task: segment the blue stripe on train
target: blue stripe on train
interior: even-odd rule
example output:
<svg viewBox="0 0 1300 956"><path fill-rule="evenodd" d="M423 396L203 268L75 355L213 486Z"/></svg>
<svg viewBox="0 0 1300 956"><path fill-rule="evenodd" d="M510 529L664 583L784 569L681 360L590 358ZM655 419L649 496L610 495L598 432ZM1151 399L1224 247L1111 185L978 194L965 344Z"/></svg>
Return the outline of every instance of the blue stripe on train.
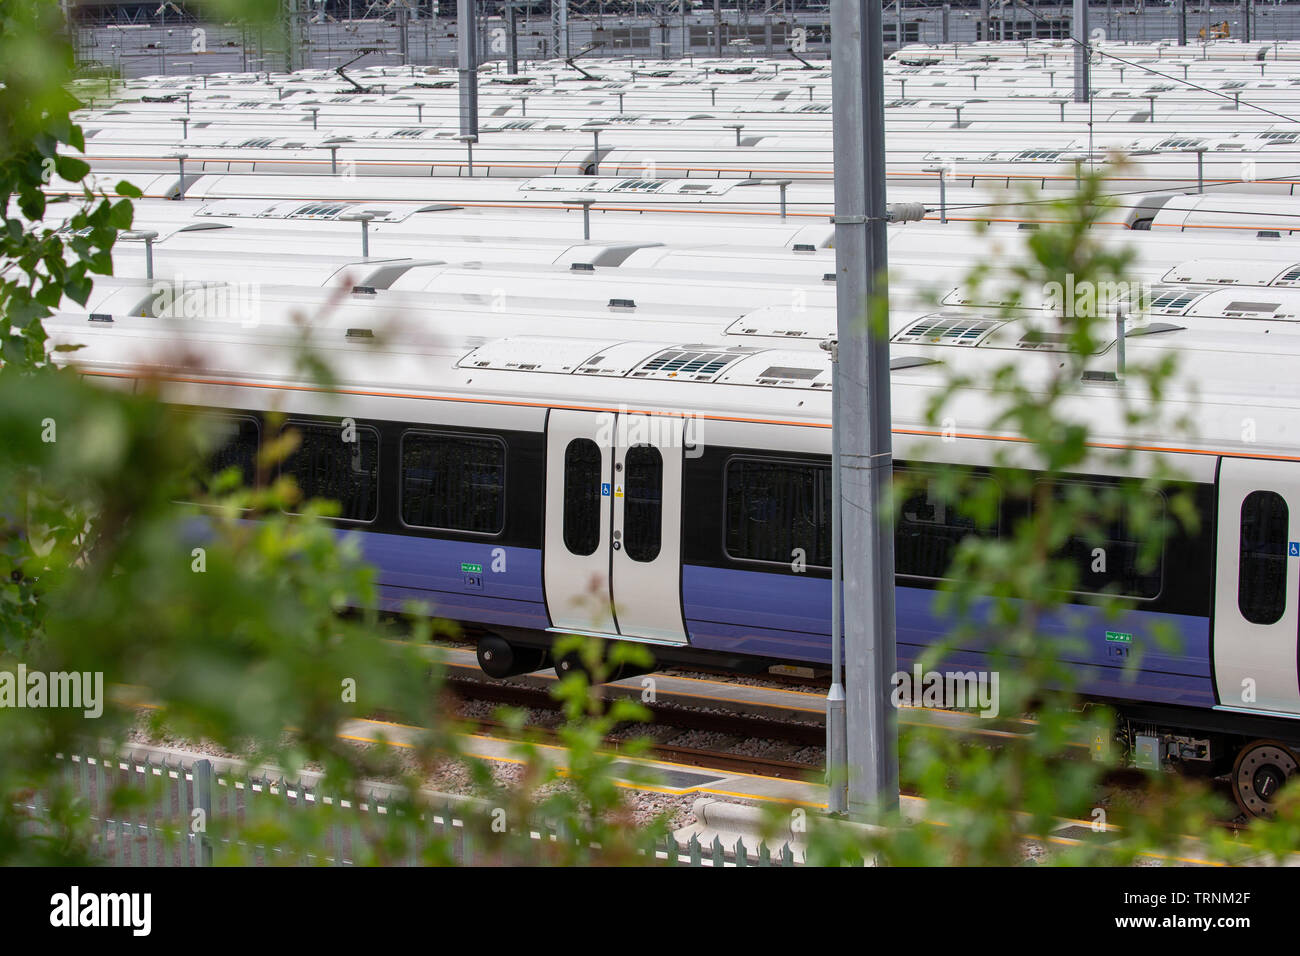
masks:
<svg viewBox="0 0 1300 956"><path fill-rule="evenodd" d="M1095 607L1072 605L1060 614L1045 620L1040 629L1045 639L1061 642L1061 658L1078 665L1080 689L1093 695L1197 706L1214 705L1209 656L1209 622L1207 618L1134 610L1110 621ZM767 573L689 566L682 572L685 614L693 648L829 664L830 580ZM908 670L928 646L949 633L944 621L932 608L938 592L900 586L896 591L899 667ZM1140 670L1127 671L1114 643L1106 641L1106 631L1132 634L1132 648L1140 650ZM968 668L986 666L985 655L976 644L949 653L942 666ZM1160 647L1153 637L1157 628L1165 628L1176 638L1174 647Z"/></svg>
<svg viewBox="0 0 1300 956"><path fill-rule="evenodd" d="M492 543L466 542L368 531L351 533L358 535L364 559L375 566L384 610L400 611L408 601L426 601L433 615L455 620L542 630L550 625L543 598L541 552L531 549L500 546Z"/></svg>

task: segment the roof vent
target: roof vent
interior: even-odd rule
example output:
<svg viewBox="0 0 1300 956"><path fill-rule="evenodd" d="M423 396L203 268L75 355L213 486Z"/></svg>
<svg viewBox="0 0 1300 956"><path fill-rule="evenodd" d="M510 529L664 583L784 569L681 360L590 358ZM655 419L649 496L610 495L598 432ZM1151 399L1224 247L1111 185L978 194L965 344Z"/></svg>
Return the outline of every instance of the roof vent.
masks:
<svg viewBox="0 0 1300 956"><path fill-rule="evenodd" d="M836 273L833 272L829 273L823 273L823 282L835 282L837 278Z"/></svg>
<svg viewBox="0 0 1300 956"><path fill-rule="evenodd" d="M346 335L347 338L370 339L374 339L374 333L372 329L366 328L347 328Z"/></svg>
<svg viewBox="0 0 1300 956"><path fill-rule="evenodd" d="M897 335L894 340L900 344L920 344L974 347L983 341L1004 323L994 319L985 319L961 313L938 313L923 317L914 322Z"/></svg>
<svg viewBox="0 0 1300 956"><path fill-rule="evenodd" d="M663 379L677 379L693 381L712 381L730 364L751 353L753 349L739 348L727 349L700 345L696 346L684 346L666 349L653 356L638 369L632 373L632 377Z"/></svg>
<svg viewBox="0 0 1300 956"><path fill-rule="evenodd" d="M631 299L611 298L608 303L608 309L619 311L630 311L635 309L636 305L635 301Z"/></svg>
<svg viewBox="0 0 1300 956"><path fill-rule="evenodd" d="M114 320L112 316L108 314L96 313L91 313L89 317L88 321L93 322L110 324L114 322Z"/></svg>
<svg viewBox="0 0 1300 956"><path fill-rule="evenodd" d="M794 252L799 253L816 253L816 246L812 244L801 243L797 243L792 246Z"/></svg>
<svg viewBox="0 0 1300 956"><path fill-rule="evenodd" d="M1158 314L1179 315L1185 313L1188 307L1199 298L1206 294L1202 291L1166 290L1157 293L1148 304L1147 311Z"/></svg>
<svg viewBox="0 0 1300 956"><path fill-rule="evenodd" d="M570 271L577 272L584 272L591 273L595 271L595 266L593 263L585 262L573 262L570 267Z"/></svg>
<svg viewBox="0 0 1300 956"><path fill-rule="evenodd" d="M357 285L352 287L351 294L358 295L362 294L367 295L377 295L376 287Z"/></svg>
<svg viewBox="0 0 1300 956"><path fill-rule="evenodd" d="M1278 286L1293 286L1300 285L1300 264L1291 267L1285 272L1271 283L1271 285Z"/></svg>

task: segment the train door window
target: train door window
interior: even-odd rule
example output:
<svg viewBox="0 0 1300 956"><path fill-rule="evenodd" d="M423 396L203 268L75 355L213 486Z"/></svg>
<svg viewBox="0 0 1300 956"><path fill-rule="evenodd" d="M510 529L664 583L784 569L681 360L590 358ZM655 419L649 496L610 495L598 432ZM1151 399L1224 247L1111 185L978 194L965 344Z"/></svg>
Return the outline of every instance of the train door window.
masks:
<svg viewBox="0 0 1300 956"><path fill-rule="evenodd" d="M1164 542L1160 538L1167 528L1165 500L1163 494L1145 495L1138 501L1121 500L1118 514L1110 515L1101 496L1113 488L1103 484L1078 481L1057 481L1052 489L1055 499L1078 511L1077 532L1069 537L1057 557L1071 562L1077 571L1077 593L1105 593L1149 601L1159 595L1162 587Z"/></svg>
<svg viewBox="0 0 1300 956"><path fill-rule="evenodd" d="M601 526L602 486L602 453L600 447L590 439L581 438L570 441L565 449L564 480L563 541L572 554L586 556L594 553L599 544Z"/></svg>
<svg viewBox="0 0 1300 956"><path fill-rule="evenodd" d="M663 459L659 450L651 446L633 446L627 450L625 462L624 545L628 557L635 561L650 562L657 558L661 550L662 520Z"/></svg>
<svg viewBox="0 0 1300 956"><path fill-rule="evenodd" d="M491 535L504 531L506 447L501 440L494 437L408 431L401 438L401 480L400 493L402 522L409 526Z"/></svg>
<svg viewBox="0 0 1300 956"><path fill-rule="evenodd" d="M1286 603L1287 540L1289 523L1288 505L1282 496L1273 491L1252 491L1242 502L1240 518L1240 538L1238 600L1240 613L1250 624L1273 625L1284 615Z"/></svg>
<svg viewBox="0 0 1300 956"><path fill-rule="evenodd" d="M304 500L316 498L339 502L339 520L367 522L376 520L378 507L378 433L370 427L294 421L287 426L301 434L301 444L282 464L281 471L294 477Z"/></svg>
<svg viewBox="0 0 1300 956"><path fill-rule="evenodd" d="M724 552L732 559L776 563L792 568L801 562L806 566L825 568L831 564L831 479L829 466L810 463L758 459L734 458L726 464Z"/></svg>
<svg viewBox="0 0 1300 956"><path fill-rule="evenodd" d="M945 489L941 475L901 468L896 470L895 481L901 492L906 495L899 512L895 533L895 552L896 574L926 578L947 578L959 543L969 535L978 533L994 536L998 533L997 516L989 528L979 529L974 518L960 512L953 497L957 489ZM968 480L981 483L982 488L964 487L959 491L964 498L988 491L997 496L997 485L991 478L977 477Z"/></svg>

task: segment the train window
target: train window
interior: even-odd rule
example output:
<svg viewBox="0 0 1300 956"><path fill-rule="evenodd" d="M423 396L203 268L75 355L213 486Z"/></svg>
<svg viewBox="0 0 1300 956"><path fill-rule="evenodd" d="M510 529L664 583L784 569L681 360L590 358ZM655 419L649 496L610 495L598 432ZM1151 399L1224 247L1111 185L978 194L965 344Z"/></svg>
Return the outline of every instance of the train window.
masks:
<svg viewBox="0 0 1300 956"><path fill-rule="evenodd" d="M1068 538L1058 557L1072 562L1077 570L1077 593L1105 593L1144 600L1155 599L1162 588L1163 541L1156 551L1149 547L1150 535L1160 533L1165 524L1166 510L1164 496L1156 493L1154 513L1143 512L1140 523L1136 510L1130 509L1108 521L1096 521L1089 517L1087 526ZM1059 501L1079 492L1095 488L1094 495L1107 486L1089 482L1057 481L1052 492ZM1141 506L1146 509L1148 502L1145 498Z"/></svg>
<svg viewBox="0 0 1300 956"><path fill-rule="evenodd" d="M367 522L376 520L378 507L378 432L368 427L294 421L286 426L301 433L301 445L281 464L281 471L294 477L304 499L318 498L339 502L338 519Z"/></svg>
<svg viewBox="0 0 1300 956"><path fill-rule="evenodd" d="M829 567L831 562L831 479L829 466L799 462L736 458L727 463L725 487L725 551L731 559L770 562L790 566L801 560L811 567Z"/></svg>
<svg viewBox="0 0 1300 956"><path fill-rule="evenodd" d="M662 529L663 458L658 449L651 446L635 446L628 449L625 460L624 545L628 557L639 562L653 561L660 554Z"/></svg>
<svg viewBox="0 0 1300 956"><path fill-rule="evenodd" d="M1287 502L1278 494L1271 491L1255 491L1247 495L1241 506L1238 598L1240 613L1251 624L1270 625L1281 619L1286 607L1286 578L1289 517Z"/></svg>
<svg viewBox="0 0 1300 956"><path fill-rule="evenodd" d="M259 428L256 420L246 417L233 417L202 414L195 416L196 424L209 435L212 450L198 475L202 487L207 486L212 478L232 467L239 469L243 486L252 488L256 480L259 443Z"/></svg>
<svg viewBox="0 0 1300 956"><path fill-rule="evenodd" d="M978 529L974 519L959 512L956 506L941 490L941 478L937 475L901 468L896 470L896 481L904 484L907 497L901 506L895 530L895 568L898 575L928 578L947 578L958 545L966 536L977 533L996 536L998 527ZM994 487L992 478L969 478ZM973 494L974 490L968 487L962 490L963 496Z"/></svg>
<svg viewBox="0 0 1300 956"><path fill-rule="evenodd" d="M492 535L500 534L504 530L506 448L500 438L408 431L401 438L401 519L408 526Z"/></svg>
<svg viewBox="0 0 1300 956"><path fill-rule="evenodd" d="M574 439L566 446L564 464L564 498L563 537L566 548L575 555L589 555L595 552L600 540L602 497L602 454L598 445L590 439Z"/></svg>

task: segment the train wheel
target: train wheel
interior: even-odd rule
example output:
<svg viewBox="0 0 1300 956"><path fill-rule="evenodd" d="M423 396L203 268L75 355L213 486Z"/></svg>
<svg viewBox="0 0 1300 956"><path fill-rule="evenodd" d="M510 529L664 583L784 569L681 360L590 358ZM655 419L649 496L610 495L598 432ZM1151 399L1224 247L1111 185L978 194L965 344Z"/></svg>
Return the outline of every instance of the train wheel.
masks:
<svg viewBox="0 0 1300 956"><path fill-rule="evenodd" d="M1271 803L1284 784L1297 770L1300 765L1295 755L1286 747L1274 741L1258 740L1245 746L1237 756L1232 771L1232 791L1239 806L1248 816L1263 817L1272 813Z"/></svg>
<svg viewBox="0 0 1300 956"><path fill-rule="evenodd" d="M588 684L592 683L592 677L583 664L579 655L575 653L571 653L555 660L554 667L557 677L562 680L571 673L585 673Z"/></svg>

